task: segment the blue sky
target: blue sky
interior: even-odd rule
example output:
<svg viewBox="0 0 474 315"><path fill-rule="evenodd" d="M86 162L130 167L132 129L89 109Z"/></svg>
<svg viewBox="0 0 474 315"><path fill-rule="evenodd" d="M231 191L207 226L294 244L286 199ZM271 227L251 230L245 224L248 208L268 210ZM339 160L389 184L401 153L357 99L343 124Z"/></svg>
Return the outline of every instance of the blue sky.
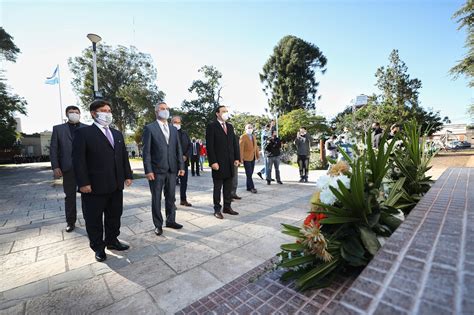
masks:
<svg viewBox="0 0 474 315"><path fill-rule="evenodd" d="M166 99L171 107L179 106L183 99L192 97L187 90L193 80L199 78L198 69L205 64L215 65L223 74L223 103L228 104L233 111L263 113L267 103L258 75L277 42L285 35L295 35L317 45L328 59L327 74L318 76L322 98L317 105L317 112L330 118L342 110L356 95L376 93L374 74L377 68L388 63L388 56L392 49L398 49L401 57L407 64L411 77L420 79L424 85L419 94L422 106L439 110L456 122L469 122L465 110L474 97L472 90L467 87L464 79L453 81L448 71L464 54L465 31L457 31L455 22L451 19L452 13L461 6L463 1L444 0L422 1L295 1L289 1L69 1L0 1L0 24L14 37L14 41L22 51L16 64L6 63L7 77L14 91L27 99L29 116L22 118L23 130L29 132L49 130L60 121L60 115L57 86L44 85L44 78L51 75L57 63L61 69L63 105L77 104L77 99L70 85L71 77L67 65L67 58L79 55L90 43L85 35L90 32L98 34L110 45L134 45L141 51L151 54L158 71L157 86L167 94Z"/></svg>

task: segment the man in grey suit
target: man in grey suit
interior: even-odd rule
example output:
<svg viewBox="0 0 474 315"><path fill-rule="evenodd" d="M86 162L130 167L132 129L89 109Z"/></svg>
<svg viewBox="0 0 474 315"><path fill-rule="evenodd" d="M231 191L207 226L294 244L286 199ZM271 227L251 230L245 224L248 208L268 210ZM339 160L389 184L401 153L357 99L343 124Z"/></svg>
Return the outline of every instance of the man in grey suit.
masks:
<svg viewBox="0 0 474 315"><path fill-rule="evenodd" d="M145 126L143 134L143 159L145 174L148 180L152 196L152 215L155 228L154 232L157 236L162 234L163 218L161 212L161 195L164 190L165 199L166 227L177 229L181 229L182 225L176 223L175 202L176 173L179 176L185 176L183 155L176 127L168 123L168 119L170 115L168 106L165 102L161 102L156 105L155 109L157 120Z"/></svg>
<svg viewBox="0 0 474 315"><path fill-rule="evenodd" d="M70 232L74 230L77 217L76 202L76 192L77 190L75 176L72 163L72 143L74 138L74 134L77 129L87 126L87 125L80 123L80 109L75 106L68 106L66 109L66 115L69 119L66 123L54 126L53 129L50 147L50 158L53 171L55 178L63 177L63 188L65 195L65 213L67 226L66 227L66 232Z"/></svg>

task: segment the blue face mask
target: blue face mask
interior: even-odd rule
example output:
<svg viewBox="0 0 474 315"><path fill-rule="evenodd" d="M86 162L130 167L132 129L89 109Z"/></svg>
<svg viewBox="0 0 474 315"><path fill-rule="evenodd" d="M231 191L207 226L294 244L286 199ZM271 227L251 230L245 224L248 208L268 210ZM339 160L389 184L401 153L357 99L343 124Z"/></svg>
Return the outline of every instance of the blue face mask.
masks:
<svg viewBox="0 0 474 315"><path fill-rule="evenodd" d="M170 116L170 114L169 110L161 110L158 112L158 116L162 119L163 119L167 120Z"/></svg>

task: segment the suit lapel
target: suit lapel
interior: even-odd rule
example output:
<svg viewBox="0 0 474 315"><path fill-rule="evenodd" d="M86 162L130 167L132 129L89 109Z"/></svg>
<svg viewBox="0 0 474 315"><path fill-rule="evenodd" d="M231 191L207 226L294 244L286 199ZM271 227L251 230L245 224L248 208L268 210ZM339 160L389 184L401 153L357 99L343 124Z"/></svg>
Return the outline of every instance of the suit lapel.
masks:
<svg viewBox="0 0 474 315"><path fill-rule="evenodd" d="M114 148L109 141L104 133L100 129L97 125L93 124L93 125L95 128L97 133L99 133L99 135L98 137L104 142L105 140L105 142L110 148L114 149Z"/></svg>
<svg viewBox="0 0 474 315"><path fill-rule="evenodd" d="M166 138L162 130L161 131L161 126L160 126L158 121L155 121L155 129L159 136L161 136L161 137L165 144L168 144L166 140ZM171 133L170 136L171 138Z"/></svg>
<svg viewBox="0 0 474 315"><path fill-rule="evenodd" d="M63 128L67 130L65 131L68 136L69 139L72 140L72 136L71 131L67 122L63 124Z"/></svg>

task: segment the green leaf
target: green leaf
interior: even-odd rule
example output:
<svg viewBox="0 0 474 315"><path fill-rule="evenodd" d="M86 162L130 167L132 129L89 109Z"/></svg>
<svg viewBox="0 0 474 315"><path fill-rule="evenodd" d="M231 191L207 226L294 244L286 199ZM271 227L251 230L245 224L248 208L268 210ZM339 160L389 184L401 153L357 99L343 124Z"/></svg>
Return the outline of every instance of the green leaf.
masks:
<svg viewBox="0 0 474 315"><path fill-rule="evenodd" d="M298 251L303 251L305 249L304 245L297 243L291 243L287 244L283 244L279 247L283 250L295 252Z"/></svg>
<svg viewBox="0 0 474 315"><path fill-rule="evenodd" d="M294 267L307 264L317 260L316 256L314 255L307 255L309 256L305 256L293 258L279 264L279 266L287 268Z"/></svg>
<svg viewBox="0 0 474 315"><path fill-rule="evenodd" d="M360 220L360 218L348 217L343 217L333 216L335 217L330 217L322 219L320 222L322 224L341 224L355 222L359 222Z"/></svg>
<svg viewBox="0 0 474 315"><path fill-rule="evenodd" d="M370 254L375 255L381 246L380 245L379 241L378 241L375 233L371 230L363 226L359 226L359 229L362 242L363 243L365 248L369 251Z"/></svg>

